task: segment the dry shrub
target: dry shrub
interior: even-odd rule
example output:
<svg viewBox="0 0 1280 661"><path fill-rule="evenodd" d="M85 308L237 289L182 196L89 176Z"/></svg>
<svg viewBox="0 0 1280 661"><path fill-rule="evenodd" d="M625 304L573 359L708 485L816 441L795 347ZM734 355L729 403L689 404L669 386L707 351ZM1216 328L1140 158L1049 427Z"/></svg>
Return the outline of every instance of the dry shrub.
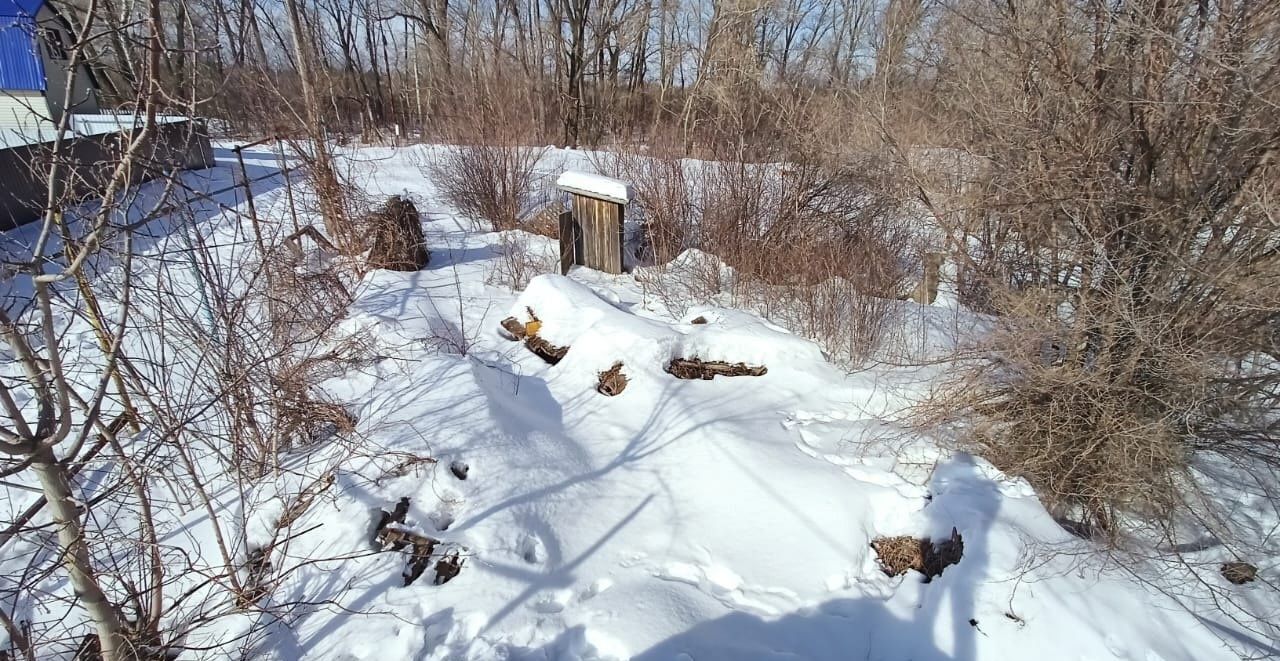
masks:
<svg viewBox="0 0 1280 661"><path fill-rule="evenodd" d="M497 262L487 279L490 284L501 284L516 290L524 289L532 279L538 275L552 272L557 268L553 259L530 246L529 235L519 230L499 233Z"/></svg>
<svg viewBox="0 0 1280 661"><path fill-rule="evenodd" d="M1220 571L1223 577L1231 583L1237 585L1242 585L1253 581L1256 579L1258 571L1256 566L1244 562L1234 561L1222 564Z"/></svg>
<svg viewBox="0 0 1280 661"><path fill-rule="evenodd" d="M1219 540L1238 540L1212 496L1221 486L1207 483L1196 467L1203 459L1243 475L1274 474L1280 467L1280 345L1275 328L1280 327L1280 227L1275 223L1280 177L1273 158L1280 131L1274 93L1275 58L1238 45L1275 33L1275 13L1203 14L1195 3L1130 3L1124 11L1085 12L1057 6L1039 21L1026 21L995 5L972 6L964 18L983 32L963 32L943 47L967 63L942 90L968 153L984 155L985 166L975 171L965 214L938 214L966 261L962 292L969 303L1000 315L999 330L982 349L993 361L965 363L935 402L943 416L961 424L962 437L1005 472L1027 477L1055 513L1113 541L1148 524L1170 539L1180 537L1190 519ZM1080 57L1060 59L1061 49L1092 40ZM1035 85L1025 85L1028 70L1039 71ZM1134 80L1162 80L1165 84L1133 86Z"/></svg>
<svg viewBox="0 0 1280 661"><path fill-rule="evenodd" d="M952 387L943 403L978 415L982 425L969 437L980 453L999 468L1029 479L1052 512L1081 524L1083 529L1104 534L1111 530L1117 508L1159 514L1177 506L1186 456L1177 418L1154 408L1143 390L1101 377L1090 367L1059 363L1055 356L1061 348L1049 339L1029 333L1027 337L1005 339L1005 348L1022 341L1022 352L1004 351L1001 363Z"/></svg>
<svg viewBox="0 0 1280 661"><path fill-rule="evenodd" d="M524 123L510 116L511 109L499 99L484 99L470 120L460 123L451 138L454 144L444 147L444 154L419 163L419 167L449 203L475 221L486 221L493 231L516 229L541 200L535 199L540 179L536 167L546 148L525 146L528 132L521 129Z"/></svg>
<svg viewBox="0 0 1280 661"><path fill-rule="evenodd" d="M886 160L868 154L857 158L819 152L780 165L729 161L697 163L674 158L668 150L627 151L597 159L597 168L628 181L635 188L634 214L642 219L641 263L655 263L659 276L643 278L647 292L661 297L671 310L681 310L685 296L704 302L727 293L735 304L750 308L765 317L821 342L836 358L857 364L875 355L895 326L896 299L904 294L915 248L911 225L904 220L895 174ZM719 259L692 257L668 264L679 251L695 247ZM732 268L732 277L727 279L722 263Z"/></svg>
<svg viewBox="0 0 1280 661"><path fill-rule="evenodd" d="M696 182L687 170L685 160L669 155L655 155L651 150L645 156L630 150L605 155L597 159L597 167L613 176L629 182L635 195L629 211L640 217L640 247L637 255L638 263L648 265L666 263L692 244L698 222L696 201L694 197Z"/></svg>
<svg viewBox="0 0 1280 661"><path fill-rule="evenodd" d="M734 287L734 298L773 319L822 342L834 356L856 364L872 357L895 326L896 300L904 290L913 249L913 237L891 188L891 173L871 157L835 163L793 163L781 168L738 163L709 165L702 191L702 240L707 249L725 260L739 275Z"/></svg>

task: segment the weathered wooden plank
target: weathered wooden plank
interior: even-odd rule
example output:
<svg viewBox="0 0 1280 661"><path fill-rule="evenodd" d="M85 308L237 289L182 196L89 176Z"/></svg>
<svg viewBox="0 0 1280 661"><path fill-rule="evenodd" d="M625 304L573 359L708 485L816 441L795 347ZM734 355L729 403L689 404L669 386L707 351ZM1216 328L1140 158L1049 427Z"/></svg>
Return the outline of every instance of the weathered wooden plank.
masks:
<svg viewBox="0 0 1280 661"><path fill-rule="evenodd" d="M561 275L566 275L572 266L581 263L582 247L581 249L582 234L574 220L574 214L571 210L560 213L559 220L560 268Z"/></svg>
<svg viewBox="0 0 1280 661"><path fill-rule="evenodd" d="M600 200L577 194L572 194L572 224L578 233L574 238L575 253L571 262L609 273L617 274L622 272L622 237L623 205L605 200ZM562 230L562 272L567 272L565 252L569 247L564 239Z"/></svg>

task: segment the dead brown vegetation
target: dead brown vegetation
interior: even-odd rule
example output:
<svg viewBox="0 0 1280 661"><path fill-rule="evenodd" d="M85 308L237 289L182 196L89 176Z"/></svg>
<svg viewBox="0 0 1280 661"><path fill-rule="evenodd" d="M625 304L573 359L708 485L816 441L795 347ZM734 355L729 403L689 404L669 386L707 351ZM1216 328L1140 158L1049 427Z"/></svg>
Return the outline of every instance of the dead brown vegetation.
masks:
<svg viewBox="0 0 1280 661"><path fill-rule="evenodd" d="M365 223L373 237L372 244L367 260L368 268L404 271L415 271L426 267L430 258L420 220L419 212L413 202L401 196L393 196L367 217Z"/></svg>
<svg viewBox="0 0 1280 661"><path fill-rule="evenodd" d="M953 527L950 537L938 542L934 542L928 538L917 538L910 536L878 537L873 540L871 544L877 555L882 569L888 576L895 577L903 574L911 569L924 575L926 582L943 573L944 569L959 562L963 555L963 540L957 530Z"/></svg>
<svg viewBox="0 0 1280 661"><path fill-rule="evenodd" d="M962 15L974 29L958 26L944 48L966 66L954 70L943 94L967 156L955 171L963 194L947 205L920 176L922 197L935 208L963 271L961 297L969 305L999 314L999 329L981 349L995 361L967 363L935 401L929 419L962 420L969 446L1009 472L1027 477L1053 511L1114 542L1135 520L1154 525L1173 538L1176 517L1190 516L1222 540L1234 537L1203 493L1195 462L1211 457L1243 475L1280 471L1280 378L1273 366L1280 354L1276 330L1280 323L1280 227L1275 224L1279 175L1274 156L1280 137L1276 59L1238 45L1280 36L1278 9L1226 2L1222 12L1205 14L1200 3L1127 0L1116 6L1049 6L1043 20L1027 21L1009 6L966 4ZM1003 90L1025 99L1016 109L986 91Z"/></svg>
<svg viewBox="0 0 1280 661"><path fill-rule="evenodd" d="M536 197L540 176L536 168L546 149L527 145L525 132L518 128L524 123L511 117L508 110L489 117L478 115L463 123L451 137L452 144L445 146L443 155L433 155L421 161L419 167L449 203L474 221L487 223L490 229L499 231L516 229L546 202ZM485 107L492 108L502 103L486 101Z"/></svg>
<svg viewBox="0 0 1280 661"><path fill-rule="evenodd" d="M1244 562L1234 561L1223 564L1220 569L1222 576L1229 582L1236 585L1240 585L1255 581L1258 569L1255 566Z"/></svg>

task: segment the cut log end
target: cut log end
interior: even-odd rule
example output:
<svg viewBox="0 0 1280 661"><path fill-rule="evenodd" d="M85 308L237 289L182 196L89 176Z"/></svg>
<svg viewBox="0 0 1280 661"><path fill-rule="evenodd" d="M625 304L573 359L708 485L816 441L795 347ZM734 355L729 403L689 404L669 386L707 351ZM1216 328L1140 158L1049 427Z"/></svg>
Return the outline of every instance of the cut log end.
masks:
<svg viewBox="0 0 1280 661"><path fill-rule="evenodd" d="M604 371L599 373L599 379L597 387L597 391L604 395L612 397L621 393L626 387L629 381L628 377L622 372L623 363L619 362L615 362L610 369Z"/></svg>
<svg viewBox="0 0 1280 661"><path fill-rule="evenodd" d="M514 317L508 317L499 323L504 332L503 336L512 341L519 341L524 339L527 334L525 324L521 322Z"/></svg>

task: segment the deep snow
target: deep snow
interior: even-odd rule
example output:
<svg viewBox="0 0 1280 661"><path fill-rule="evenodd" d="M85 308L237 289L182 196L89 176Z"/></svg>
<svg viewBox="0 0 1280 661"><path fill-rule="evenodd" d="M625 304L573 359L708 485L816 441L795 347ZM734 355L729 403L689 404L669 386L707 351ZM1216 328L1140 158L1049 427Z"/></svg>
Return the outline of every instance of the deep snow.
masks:
<svg viewBox="0 0 1280 661"><path fill-rule="evenodd" d="M245 659L642 659L646 660L857 659L1084 659L1201 660L1280 654L1278 646L1212 610L1205 594L1176 600L1157 589L1172 578L1114 565L1051 519L1027 483L1004 475L980 458L947 452L896 420L942 367L847 371L826 361L820 347L750 313L703 300L671 310L632 275L610 276L584 270L538 277L518 293L493 281L503 243L445 205L413 164L438 150L361 148L350 162L361 184L376 195L408 193L420 207L433 261L422 272L371 272L332 341L365 336L378 359L325 381L320 387L357 414L363 453L335 444L288 456L286 476L252 486L252 498L223 491L218 506L245 513L248 546L269 533L287 493L336 465L336 484L293 525L287 555L321 561L295 570L270 599L334 603L292 610L249 646ZM369 552L372 519L403 496L410 499L409 525L467 551L462 573L444 586L422 580L401 588L402 554ZM930 583L915 573L892 579L881 572L869 544L874 536L904 534L944 537L954 528L964 536L964 557ZM766 375L683 382L662 371L672 357L694 357L767 366ZM543 324L538 334L571 350L553 367L498 333L498 321L511 314L527 322L530 309ZM209 525L196 509L175 518L168 542L191 554L211 553ZM226 617L192 637L192 643L230 640L262 614ZM597 374L619 360L631 382L617 398L596 393ZM1260 582L1238 588L1261 614L1275 614L1280 600ZM544 162L548 176L566 167L591 169L583 153L552 151ZM282 218L281 189L271 187L257 198L258 208ZM21 511L34 495L8 489L4 508ZM544 257L554 253L553 241L530 234L522 239ZM965 312L941 304L928 313L950 318ZM447 468L459 460L470 467L465 482ZM437 459L398 472L407 456ZM1274 556L1258 566L1274 581ZM168 249L159 241L150 258Z"/></svg>

